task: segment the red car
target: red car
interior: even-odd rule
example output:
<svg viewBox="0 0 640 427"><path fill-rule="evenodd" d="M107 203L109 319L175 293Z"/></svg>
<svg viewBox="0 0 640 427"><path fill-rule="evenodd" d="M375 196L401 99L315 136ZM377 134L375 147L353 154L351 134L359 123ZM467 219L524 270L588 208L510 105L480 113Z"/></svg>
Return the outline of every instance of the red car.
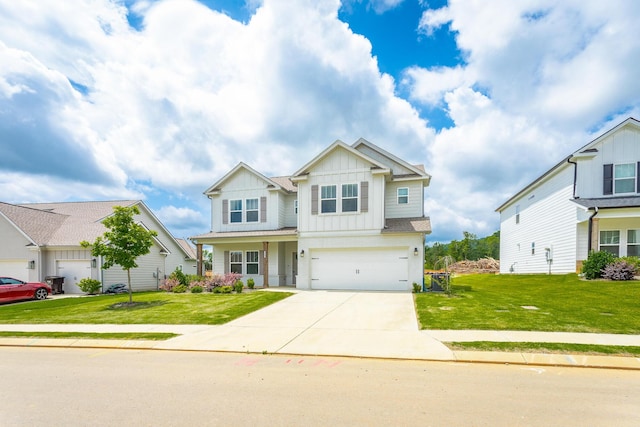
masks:
<svg viewBox="0 0 640 427"><path fill-rule="evenodd" d="M0 277L0 302L5 302L30 299L45 300L52 291L52 289L48 284L36 282L29 283L16 279L8 277Z"/></svg>

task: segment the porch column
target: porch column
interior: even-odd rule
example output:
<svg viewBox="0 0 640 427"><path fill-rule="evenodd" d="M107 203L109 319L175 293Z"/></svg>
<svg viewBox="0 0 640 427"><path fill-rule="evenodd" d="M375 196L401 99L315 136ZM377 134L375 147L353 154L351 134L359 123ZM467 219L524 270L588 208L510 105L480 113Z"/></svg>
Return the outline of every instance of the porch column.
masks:
<svg viewBox="0 0 640 427"><path fill-rule="evenodd" d="M263 287L267 288L269 285L268 279L269 275L269 270L268 268L269 264L268 260L269 260L268 248L269 242L263 242L263 252L264 256L262 261L263 263Z"/></svg>
<svg viewBox="0 0 640 427"><path fill-rule="evenodd" d="M599 245L599 220L598 218L594 218L590 221L592 221L591 234L591 236L589 236L591 245L591 250L596 251L598 251Z"/></svg>
<svg viewBox="0 0 640 427"><path fill-rule="evenodd" d="M196 265L197 269L196 274L201 277L204 276L203 267L204 263L203 262L203 245L199 243L197 244L196 245L196 259L197 263Z"/></svg>

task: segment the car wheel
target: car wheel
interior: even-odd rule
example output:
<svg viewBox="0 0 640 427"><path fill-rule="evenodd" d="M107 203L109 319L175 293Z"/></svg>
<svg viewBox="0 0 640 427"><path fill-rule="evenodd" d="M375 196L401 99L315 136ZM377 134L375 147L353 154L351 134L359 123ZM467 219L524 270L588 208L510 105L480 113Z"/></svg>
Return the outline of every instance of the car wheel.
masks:
<svg viewBox="0 0 640 427"><path fill-rule="evenodd" d="M48 294L47 290L44 288L40 288L36 290L34 294L34 298L37 300L43 300L47 298Z"/></svg>

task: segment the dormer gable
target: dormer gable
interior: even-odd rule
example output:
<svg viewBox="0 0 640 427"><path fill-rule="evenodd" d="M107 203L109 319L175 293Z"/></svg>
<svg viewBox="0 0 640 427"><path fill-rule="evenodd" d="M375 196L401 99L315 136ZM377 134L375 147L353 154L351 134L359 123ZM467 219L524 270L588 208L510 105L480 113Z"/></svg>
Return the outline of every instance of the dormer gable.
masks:
<svg viewBox="0 0 640 427"><path fill-rule="evenodd" d="M394 179L406 177L416 178L417 177L421 177L426 181L426 185L430 183L431 176L425 172L423 165L412 165L361 137L351 146L356 150L373 159L383 164L391 170Z"/></svg>
<svg viewBox="0 0 640 427"><path fill-rule="evenodd" d="M290 189L285 188L284 186L258 172L245 163L240 162L230 171L206 190L204 192L205 195L210 196L214 196L220 194L221 190L228 184L233 181L233 179L243 173L247 173L255 177L258 181L263 182L266 189L273 191L291 192Z"/></svg>

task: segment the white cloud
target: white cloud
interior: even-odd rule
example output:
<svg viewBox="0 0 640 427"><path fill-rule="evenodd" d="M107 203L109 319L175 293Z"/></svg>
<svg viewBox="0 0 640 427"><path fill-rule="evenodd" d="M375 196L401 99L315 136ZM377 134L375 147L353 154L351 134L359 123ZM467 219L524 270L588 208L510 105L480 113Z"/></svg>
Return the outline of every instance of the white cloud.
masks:
<svg viewBox="0 0 640 427"><path fill-rule="evenodd" d="M178 207L171 205L166 205L154 211L157 216L164 225L169 228L176 231L184 231L199 230L200 233L205 232L209 223L207 215L193 209L184 207Z"/></svg>

